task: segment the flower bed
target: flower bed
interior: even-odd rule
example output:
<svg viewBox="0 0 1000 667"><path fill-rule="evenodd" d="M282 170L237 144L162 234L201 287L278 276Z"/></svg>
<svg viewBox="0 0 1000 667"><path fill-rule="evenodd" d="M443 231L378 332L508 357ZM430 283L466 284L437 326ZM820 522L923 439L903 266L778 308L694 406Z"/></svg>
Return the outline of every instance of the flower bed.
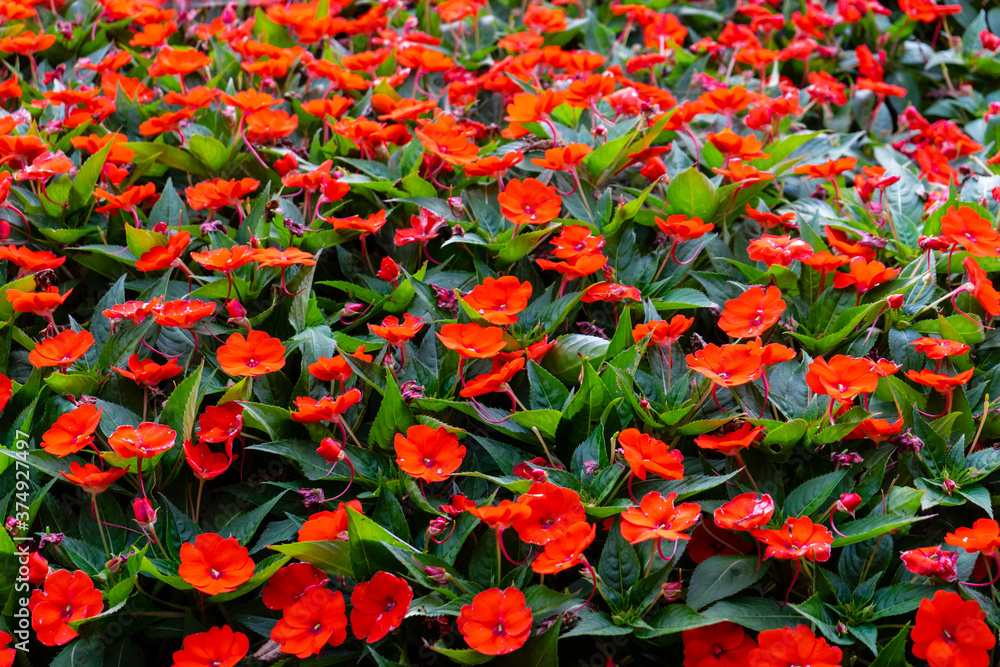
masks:
<svg viewBox="0 0 1000 667"><path fill-rule="evenodd" d="M1000 92L1000 9L917 0L784 3L445 0L228 4L4 0L0 25L0 236L6 283L0 288L0 510L0 667L399 664L779 666L985 666L995 659L1000 530L992 511L1000 466L995 272L1000 271Z"/></svg>

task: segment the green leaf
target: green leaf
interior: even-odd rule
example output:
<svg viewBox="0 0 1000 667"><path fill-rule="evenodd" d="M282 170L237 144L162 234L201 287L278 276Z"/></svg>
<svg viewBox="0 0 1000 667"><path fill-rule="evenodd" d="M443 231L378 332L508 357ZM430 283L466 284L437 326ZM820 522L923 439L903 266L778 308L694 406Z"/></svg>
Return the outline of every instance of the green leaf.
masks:
<svg viewBox="0 0 1000 667"><path fill-rule="evenodd" d="M392 572L397 570L399 566L396 558L384 545L391 545L410 552L417 552L414 548L385 529L376 522L351 508L347 508L350 559L351 567L356 579L367 579L380 570Z"/></svg>
<svg viewBox="0 0 1000 667"><path fill-rule="evenodd" d="M452 649L443 647L437 643L430 646L430 650L446 657L458 664L465 665L481 665L493 660L495 656L486 655L472 649Z"/></svg>
<svg viewBox="0 0 1000 667"><path fill-rule="evenodd" d="M871 663L870 667L897 667L905 664L905 655L906 645L910 632L910 625L908 621L893 638L880 650L876 659Z"/></svg>
<svg viewBox="0 0 1000 667"><path fill-rule="evenodd" d="M260 524L271 511L286 491L281 491L271 499L259 507L239 514L232 518L217 532L224 537L236 537L241 545L247 545L257 530Z"/></svg>
<svg viewBox="0 0 1000 667"><path fill-rule="evenodd" d="M351 577L353 576L350 559L348 542L341 540L298 542L294 543L268 546L268 548L304 562L312 564L330 574Z"/></svg>
<svg viewBox="0 0 1000 667"><path fill-rule="evenodd" d="M378 412L372 424L369 435L369 444L374 444L384 449L392 449L395 433L406 433L407 429L417 423L402 396L391 373L386 372L386 390Z"/></svg>
<svg viewBox="0 0 1000 667"><path fill-rule="evenodd" d="M602 360L610 345L608 340L594 336L589 336L578 334L569 334L560 337L556 340L552 348L543 358L544 367L554 376L567 383L576 384L581 381L581 359L592 360Z"/></svg>
<svg viewBox="0 0 1000 667"><path fill-rule="evenodd" d="M202 373L204 366L204 359L196 371L183 380L173 391L165 404L161 415L160 422L173 428L177 433L182 443L192 438L194 427L201 398L200 386Z"/></svg>
<svg viewBox="0 0 1000 667"><path fill-rule="evenodd" d="M94 191L100 178L106 159L113 147L113 143L109 142L92 155L82 164L73 181L71 193L71 208L78 208L90 202L94 196Z"/></svg>
<svg viewBox="0 0 1000 667"><path fill-rule="evenodd" d="M650 629L641 628L636 630L636 636L644 639L680 633L688 630L715 624L719 622L717 618L701 615L688 605L675 603L665 607L651 617L648 622Z"/></svg>
<svg viewBox="0 0 1000 667"><path fill-rule="evenodd" d="M230 156L230 149L213 137L202 135L193 135L189 141L189 151L195 155L200 161L206 165L214 172L219 173L229 160Z"/></svg>
<svg viewBox="0 0 1000 667"><path fill-rule="evenodd" d="M873 602L874 612L870 619L872 621L889 616L904 614L908 614L918 608L921 601L925 598L931 598L941 587L909 583L904 583L876 590Z"/></svg>
<svg viewBox="0 0 1000 667"><path fill-rule="evenodd" d="M787 516L808 516L819 509L840 484L846 472L844 469L813 478L798 486L795 490L788 494L784 504L784 511Z"/></svg>
<svg viewBox="0 0 1000 667"><path fill-rule="evenodd" d="M843 524L838 527L843 536L835 538L832 547L836 548L860 542L898 529L913 523L925 520L932 517L900 516L883 516L873 516Z"/></svg>
<svg viewBox="0 0 1000 667"><path fill-rule="evenodd" d="M624 599L628 591L642 574L642 565L634 547L621 535L620 525L616 522L609 534L599 561L598 570L601 580L619 596Z"/></svg>
<svg viewBox="0 0 1000 667"><path fill-rule="evenodd" d="M527 370L530 388L529 397L529 404L532 410L546 409L557 410L562 410L569 397L569 391L558 379L532 360L529 360Z"/></svg>
<svg viewBox="0 0 1000 667"><path fill-rule="evenodd" d="M105 644L101 636L94 636L92 643L79 639L63 649L50 663L50 667L103 667Z"/></svg>
<svg viewBox="0 0 1000 667"><path fill-rule="evenodd" d="M690 218L695 217L701 218L705 222L709 222L714 218L718 205L716 189L712 182L696 167L690 167L674 177L667 188L666 198L669 202L668 215L677 214L684 214Z"/></svg>
<svg viewBox="0 0 1000 667"><path fill-rule="evenodd" d="M686 601L693 609L701 609L716 601L726 598L751 586L763 577L767 569L767 563L759 564L757 558L752 556L714 556L697 565L692 575Z"/></svg>
<svg viewBox="0 0 1000 667"><path fill-rule="evenodd" d="M712 618L716 622L723 620L728 620L757 632L788 627L793 627L802 623L802 617L791 608L783 607L776 601L769 598L747 597L737 600L723 600L710 607L703 612L704 616Z"/></svg>

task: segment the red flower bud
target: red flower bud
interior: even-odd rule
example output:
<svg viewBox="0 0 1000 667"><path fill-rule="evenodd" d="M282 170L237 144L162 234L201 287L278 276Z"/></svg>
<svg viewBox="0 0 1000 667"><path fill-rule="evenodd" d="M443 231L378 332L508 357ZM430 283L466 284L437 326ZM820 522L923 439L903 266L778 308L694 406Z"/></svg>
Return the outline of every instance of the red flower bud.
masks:
<svg viewBox="0 0 1000 667"><path fill-rule="evenodd" d="M850 514L853 518L857 508L863 503L862 498L857 493L843 493L835 506L836 511Z"/></svg>
<svg viewBox="0 0 1000 667"><path fill-rule="evenodd" d="M151 502L146 498L138 498L133 501L133 509L137 523L145 530L150 529L155 524L157 519L156 512L152 506Z"/></svg>
<svg viewBox="0 0 1000 667"><path fill-rule="evenodd" d="M247 314L246 310L238 300L233 299L226 303L226 308L227 312L231 318L245 318Z"/></svg>
<svg viewBox="0 0 1000 667"><path fill-rule="evenodd" d="M378 277L388 282L395 282L398 278L400 274L399 266L391 258L387 257L382 259L380 269L377 273Z"/></svg>
<svg viewBox="0 0 1000 667"><path fill-rule="evenodd" d="M887 301L889 308L894 309L898 309L902 307L904 300L904 295L900 294L893 294L888 297Z"/></svg>
<svg viewBox="0 0 1000 667"><path fill-rule="evenodd" d="M329 437L323 439L316 451L329 463L335 463L344 460L346 456L341 444Z"/></svg>
<svg viewBox="0 0 1000 667"><path fill-rule="evenodd" d="M437 517L430 521L428 529L428 534L434 538L444 532L448 525L448 520L442 517Z"/></svg>

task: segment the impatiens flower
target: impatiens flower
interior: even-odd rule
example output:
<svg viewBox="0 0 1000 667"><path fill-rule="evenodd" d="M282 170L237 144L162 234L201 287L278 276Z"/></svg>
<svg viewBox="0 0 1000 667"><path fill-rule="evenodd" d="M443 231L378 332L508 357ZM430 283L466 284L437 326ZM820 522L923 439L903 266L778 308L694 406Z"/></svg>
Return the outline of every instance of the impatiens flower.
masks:
<svg viewBox="0 0 1000 667"><path fill-rule="evenodd" d="M28 607L31 613L31 622L38 641L47 646L59 646L67 643L78 636L78 631L68 624L96 616L104 610L103 596L86 573L82 571L57 570L48 575L42 588L32 591Z"/></svg>
<svg viewBox="0 0 1000 667"><path fill-rule="evenodd" d="M230 453L213 452L206 443L200 441L195 444L192 440L188 440L183 443L183 448L186 460L195 476L201 480L208 480L216 478L225 472L234 460Z"/></svg>
<svg viewBox="0 0 1000 667"><path fill-rule="evenodd" d="M682 242L697 239L714 229L714 224L704 222L700 217L690 218L682 214L669 215L665 220L656 216L654 220L658 228L675 242Z"/></svg>
<svg viewBox="0 0 1000 667"><path fill-rule="evenodd" d="M621 515L621 533L626 540L633 544L648 540L686 541L692 539L684 531L695 525L700 517L701 507L695 503L675 504L677 493L669 493L665 497L656 491L645 494L638 507L629 507Z"/></svg>
<svg viewBox="0 0 1000 667"><path fill-rule="evenodd" d="M504 392L509 394L514 405L517 406L517 401L510 389L509 383L516 374L524 368L526 361L524 357L519 357L497 367L498 361L494 359L494 370L484 374L477 375L474 380L467 382L459 392L462 397L471 398L494 392Z"/></svg>
<svg viewBox="0 0 1000 667"><path fill-rule="evenodd" d="M682 637L684 648L684 660L683 667L744 667L751 664L748 660L749 651L757 648L757 643L737 624L727 621L711 625L684 631Z"/></svg>
<svg viewBox="0 0 1000 667"><path fill-rule="evenodd" d="M627 428L618 435L618 441L623 450L624 456L630 467L631 474L644 481L649 471L665 479L681 480L684 474L683 455L679 450L672 449L665 443L647 434L643 434L635 428Z"/></svg>
<svg viewBox="0 0 1000 667"><path fill-rule="evenodd" d="M41 446L48 453L61 458L79 451L93 444L95 433L104 409L92 404L85 404L61 415L52 426L43 436Z"/></svg>
<svg viewBox="0 0 1000 667"><path fill-rule="evenodd" d="M395 435L394 443L397 463L403 471L416 478L421 479L429 483L443 481L459 468L466 453L466 448L458 443L458 439L443 426L436 429L418 424L408 428L405 436L399 433Z"/></svg>
<svg viewBox="0 0 1000 667"><path fill-rule="evenodd" d="M785 628L763 631L757 636L758 648L750 651L747 664L756 667L841 667L842 650L831 646L825 639L816 637L806 625L799 625L794 628Z"/></svg>
<svg viewBox="0 0 1000 667"><path fill-rule="evenodd" d="M241 333L233 333L217 351L217 360L221 369L229 375L247 377L257 377L280 370L285 366L286 361L284 357L286 350L279 339L275 338L260 330L254 330L249 332L245 338Z"/></svg>
<svg viewBox="0 0 1000 667"><path fill-rule="evenodd" d="M339 646L347 639L347 621L343 594L339 591L334 592L327 588L317 587L309 590L298 600L284 609L282 617L271 631L270 638L280 645L282 652L304 659L320 653L325 646Z"/></svg>
<svg viewBox="0 0 1000 667"><path fill-rule="evenodd" d="M806 242L799 239L793 239L787 235L778 236L768 235L762 235L761 237L752 241L749 245L747 251L750 259L763 262L769 266L778 265L786 267L796 260L803 260L813 256L813 249Z"/></svg>
<svg viewBox="0 0 1000 667"><path fill-rule="evenodd" d="M816 393L830 396L833 401L847 403L859 394L874 392L878 384L878 376L873 372L871 363L864 359L858 359L844 355L836 355L828 361L818 356L809 366L805 378L806 382L811 390Z"/></svg>
<svg viewBox="0 0 1000 667"><path fill-rule="evenodd" d="M886 267L883 263L876 261L869 262L857 256L850 261L850 273L834 273L834 287L838 289L853 287L857 290L859 297L879 285L892 279L900 273L900 269Z"/></svg>
<svg viewBox="0 0 1000 667"><path fill-rule="evenodd" d="M769 286L766 291L759 285L744 292L740 297L727 301L719 320L719 327L733 338L752 338L761 335L779 320L786 307L785 301L781 297L781 292L777 287Z"/></svg>
<svg viewBox="0 0 1000 667"><path fill-rule="evenodd" d="M738 454L740 450L749 448L763 437L765 426L754 427L748 422L744 422L739 428L726 432L724 431L717 435L704 434L695 438L695 444L702 449L718 451L727 456L732 456Z"/></svg>
<svg viewBox="0 0 1000 667"><path fill-rule="evenodd" d="M321 421L337 422L348 409L361 401L362 396L360 390L353 388L335 398L328 396L318 400L305 396L295 398L294 403L296 408L290 415L293 420L302 423L315 423Z"/></svg>
<svg viewBox="0 0 1000 667"><path fill-rule="evenodd" d="M400 626L408 610L413 597L413 591L403 578L381 571L375 574L370 581L357 583L351 594L351 602L352 608L350 618L352 633L356 639L364 639L369 644L379 641L391 631Z"/></svg>
<svg viewBox="0 0 1000 667"><path fill-rule="evenodd" d="M678 341L680 337L689 329L694 322L694 318L689 318L682 315L676 315L670 320L654 320L644 324L640 323L633 328L632 335L634 342L638 343L650 334L650 345L669 346Z"/></svg>
<svg viewBox="0 0 1000 667"><path fill-rule="evenodd" d="M473 505L468 507L464 510L479 519L490 528L498 530L504 530L511 527L515 521L528 518L531 514L531 508L522 503L518 503L503 499L497 506L491 506L477 507Z"/></svg>
<svg viewBox="0 0 1000 667"><path fill-rule="evenodd" d="M182 329L190 329L204 319L209 317L215 312L217 305L213 302L205 302L198 300L186 300L182 299L162 303L153 309L153 315L156 323L163 327L174 327Z"/></svg>
<svg viewBox="0 0 1000 667"><path fill-rule="evenodd" d="M117 455L125 459L139 458L151 458L173 447L176 441L176 432L172 429L165 425L148 422L143 422L137 427L126 425L119 426L108 438L108 443Z"/></svg>
<svg viewBox="0 0 1000 667"><path fill-rule="evenodd" d="M329 579L323 571L309 563L297 562L283 567L270 577L263 589L261 602L270 610L283 610L298 600L310 590L326 586Z"/></svg>
<svg viewBox="0 0 1000 667"><path fill-rule="evenodd" d="M497 196L503 216L517 227L525 224L534 225L545 224L558 217L562 206L562 198L556 191L555 186L547 186L532 177L522 181L513 178L507 185L506 189Z"/></svg>
<svg viewBox="0 0 1000 667"><path fill-rule="evenodd" d="M792 559L804 558L814 562L823 562L830 558L833 537L830 531L820 524L815 524L807 517L789 517L780 529L756 529L751 532L752 536L765 545L765 558Z"/></svg>
<svg viewBox="0 0 1000 667"><path fill-rule="evenodd" d="M765 526L770 520L774 513L775 507L772 497L766 493L760 496L751 492L738 495L715 510L714 515L714 522L718 527L730 530L741 531L748 531Z"/></svg>
<svg viewBox="0 0 1000 667"><path fill-rule="evenodd" d="M474 287L470 293L464 296L464 300L470 307L491 324L499 326L513 324L518 321L517 314L524 310L532 293L532 285L528 282L521 283L515 276L503 276L498 279L490 277L485 278L482 284Z"/></svg>
<svg viewBox="0 0 1000 667"><path fill-rule="evenodd" d="M941 219L941 234L952 244L961 245L970 255L978 257L995 257L1000 255L1000 234L993 227L992 222L984 218L974 209L968 206L953 207L952 205Z"/></svg>
<svg viewBox="0 0 1000 667"><path fill-rule="evenodd" d="M517 517L512 526L522 540L531 544L543 545L565 534L571 526L585 520L585 509L577 492L548 482L536 482L517 501L531 511L526 517Z"/></svg>
<svg viewBox="0 0 1000 667"><path fill-rule="evenodd" d="M946 551L936 546L919 548L907 551L901 552L901 558L907 570L914 574L926 577L938 578L946 582L953 582L958 580L957 563L959 552L955 551Z"/></svg>
<svg viewBox="0 0 1000 667"><path fill-rule="evenodd" d="M186 542L180 547L180 564L177 574L197 590L209 596L234 591L250 579L253 574L255 564L248 554L248 549L240 545L236 538L224 538L214 533L203 533L196 537L194 543Z"/></svg>
<svg viewBox="0 0 1000 667"><path fill-rule="evenodd" d="M957 592L938 590L931 599L923 598L916 613L916 621L909 635L914 642L913 653L919 659L926 660L929 667L986 666L989 662L989 651L996 645L996 637L984 621L985 613L976 600L965 600Z"/></svg>
<svg viewBox="0 0 1000 667"><path fill-rule="evenodd" d="M902 418L897 419L895 422L891 423L886 420L873 418L868 418L862 422L853 430L848 435L846 439L867 439L877 443L884 442L901 432L904 422Z"/></svg>
<svg viewBox="0 0 1000 667"><path fill-rule="evenodd" d="M66 480L80 487L83 491L92 495L96 495L104 492L117 480L129 472L126 468L112 468L104 471L95 465L88 463L83 465L71 461L69 474L63 471L59 472Z"/></svg>
<svg viewBox="0 0 1000 667"><path fill-rule="evenodd" d="M991 317L1000 315L1000 293L994 287L992 283L988 278L986 271L981 268L974 257L969 256L963 262L963 266L969 274L970 282L968 286L972 294Z"/></svg>
<svg viewBox="0 0 1000 667"><path fill-rule="evenodd" d="M183 650L173 653L174 667L233 667L245 657L249 650L249 639L245 634L234 631L226 625L221 627L212 627L206 632L191 634L186 636L183 641Z"/></svg>
<svg viewBox="0 0 1000 667"><path fill-rule="evenodd" d="M233 440L238 437L242 431L243 423L243 406L235 401L227 401L216 406L208 406L198 419L198 437L201 442L210 443L226 443L227 451L231 452Z"/></svg>
<svg viewBox="0 0 1000 667"><path fill-rule="evenodd" d="M190 241L190 232L183 231L169 237L166 246L154 246L142 254L135 264L135 268L143 272L160 270L177 265L179 260Z"/></svg>
<svg viewBox="0 0 1000 667"><path fill-rule="evenodd" d="M965 354L971 349L970 346L960 342L951 340L926 337L922 337L914 340L910 343L917 351L934 360L940 360L950 356L956 356Z"/></svg>
<svg viewBox="0 0 1000 667"><path fill-rule="evenodd" d="M996 558L997 550L1000 545L1000 525L996 520L983 518L976 520L971 528L962 527L946 535L944 540L947 544L965 549L967 553L980 553L984 556Z"/></svg>
<svg viewBox="0 0 1000 667"><path fill-rule="evenodd" d="M710 343L702 349L686 356L686 361L690 369L710 379L716 386L733 387L754 381L761 376L761 363L759 354L748 345L734 344L719 346Z"/></svg>
<svg viewBox="0 0 1000 667"><path fill-rule="evenodd" d="M447 324L441 327L440 332L436 334L438 338L445 347L455 351L464 359L484 359L493 357L501 351L507 344L503 339L503 330L498 327L482 327L474 322L466 324Z"/></svg>
<svg viewBox="0 0 1000 667"><path fill-rule="evenodd" d="M336 510L319 512L312 515L298 531L298 542L337 540L347 540L348 518L347 507L361 513L362 509L361 502L355 499L345 503L341 502Z"/></svg>
<svg viewBox="0 0 1000 667"><path fill-rule="evenodd" d="M642 297L638 288L631 286L608 282L602 282L589 286L581 298L581 302L588 303L601 302L616 303L623 300L628 299L636 301L641 301Z"/></svg>
<svg viewBox="0 0 1000 667"><path fill-rule="evenodd" d="M247 246L235 245L230 247L191 253L191 258L207 270L228 274L240 267L254 261L258 251L253 250Z"/></svg>
<svg viewBox="0 0 1000 667"><path fill-rule="evenodd" d="M138 354L132 354L128 360L128 370L113 367L113 369L123 376L132 380L142 387L146 388L153 387L165 380L173 378L184 370L178 365L176 359L169 359L166 364L161 365L151 360L140 360Z"/></svg>
<svg viewBox="0 0 1000 667"><path fill-rule="evenodd" d="M413 243L424 243L436 237L441 229L447 225L447 220L442 216L422 206L418 215L410 217L410 229L397 229L394 236L394 244L400 247Z"/></svg>
<svg viewBox="0 0 1000 667"><path fill-rule="evenodd" d="M75 331L68 329L56 335L38 342L28 355L28 359L35 368L57 367L64 371L87 352L94 345L94 336L88 331Z"/></svg>
<svg viewBox="0 0 1000 667"><path fill-rule="evenodd" d="M412 315L407 312L402 323L395 316L389 316L384 319L381 325L367 325L373 334L382 338L392 345L402 346L416 335L424 325L424 321Z"/></svg>
<svg viewBox="0 0 1000 667"><path fill-rule="evenodd" d="M523 593L514 587L510 587L504 590L493 588L478 594L473 598L471 605L466 605L461 608L457 624L458 630L471 649L486 655L502 655L510 653L522 647L530 635L533 618Z"/></svg>
<svg viewBox="0 0 1000 667"><path fill-rule="evenodd" d="M9 648L8 646L13 639L11 635L0 630L0 667L12 667L16 657L16 652L14 648Z"/></svg>
<svg viewBox="0 0 1000 667"><path fill-rule="evenodd" d="M546 543L544 552L532 561L532 571L541 574L554 574L571 568L581 563L583 559L583 553L596 537L596 527L589 524L584 520L569 527L563 535Z"/></svg>
<svg viewBox="0 0 1000 667"><path fill-rule="evenodd" d="M919 371L910 370L906 372L906 376L915 383L930 387L942 393L949 393L958 387L965 385L972 377L975 369L969 369L954 376L950 376L933 372L927 369L923 369Z"/></svg>

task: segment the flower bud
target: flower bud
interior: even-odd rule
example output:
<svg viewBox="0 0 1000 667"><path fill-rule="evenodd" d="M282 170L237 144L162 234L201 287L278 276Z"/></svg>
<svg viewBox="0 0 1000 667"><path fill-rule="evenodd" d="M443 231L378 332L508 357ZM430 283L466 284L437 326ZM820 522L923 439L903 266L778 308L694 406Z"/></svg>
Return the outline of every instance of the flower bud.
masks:
<svg viewBox="0 0 1000 667"><path fill-rule="evenodd" d="M435 537L443 533L448 525L448 520L442 517L436 517L430 521L428 528L428 534L433 537Z"/></svg>
<svg viewBox="0 0 1000 667"><path fill-rule="evenodd" d="M946 477L941 484L941 488L943 492L950 496L951 496L953 491L957 488L957 484L951 479Z"/></svg>
<svg viewBox="0 0 1000 667"><path fill-rule="evenodd" d="M157 520L156 512L152 506L151 502L146 498L138 498L133 501L133 509L136 521L143 530L150 530L155 524Z"/></svg>
<svg viewBox="0 0 1000 667"><path fill-rule="evenodd" d="M862 498L857 493L842 493L835 506L836 511L849 514L854 517L856 509L862 504Z"/></svg>
<svg viewBox="0 0 1000 667"><path fill-rule="evenodd" d="M682 584L679 580L675 582L665 582L661 587L662 595L666 601L672 601L676 600L680 597L682 590Z"/></svg>
<svg viewBox="0 0 1000 667"><path fill-rule="evenodd" d="M400 274L399 266L391 258L387 257L382 259L380 269L377 273L378 277L387 282L394 283L398 278Z"/></svg>
<svg viewBox="0 0 1000 667"><path fill-rule="evenodd" d="M424 571L428 578L440 585L447 585L449 581L449 577L445 569L443 568L431 566L425 566Z"/></svg>
<svg viewBox="0 0 1000 667"><path fill-rule="evenodd" d="M902 307L904 300L904 295L900 294L893 294L888 297L887 301L889 308L894 309L898 309Z"/></svg>
<svg viewBox="0 0 1000 667"><path fill-rule="evenodd" d="M152 229L153 232L166 235L169 229L166 223L161 221L155 224Z"/></svg>
<svg viewBox="0 0 1000 667"><path fill-rule="evenodd" d="M341 444L329 437L325 437L316 451L329 463L336 463L344 460L346 455Z"/></svg>
<svg viewBox="0 0 1000 667"><path fill-rule="evenodd" d="M107 561L105 565L108 571L112 574L116 574L121 571L128 561L128 554L122 554Z"/></svg>
<svg viewBox="0 0 1000 667"><path fill-rule="evenodd" d="M246 310L238 300L232 299L226 303L226 309L231 319L232 318L245 318L247 314Z"/></svg>
<svg viewBox="0 0 1000 667"><path fill-rule="evenodd" d="M364 304L358 303L350 302L345 304L344 308L345 314L352 315L359 314L363 312L365 308Z"/></svg>

